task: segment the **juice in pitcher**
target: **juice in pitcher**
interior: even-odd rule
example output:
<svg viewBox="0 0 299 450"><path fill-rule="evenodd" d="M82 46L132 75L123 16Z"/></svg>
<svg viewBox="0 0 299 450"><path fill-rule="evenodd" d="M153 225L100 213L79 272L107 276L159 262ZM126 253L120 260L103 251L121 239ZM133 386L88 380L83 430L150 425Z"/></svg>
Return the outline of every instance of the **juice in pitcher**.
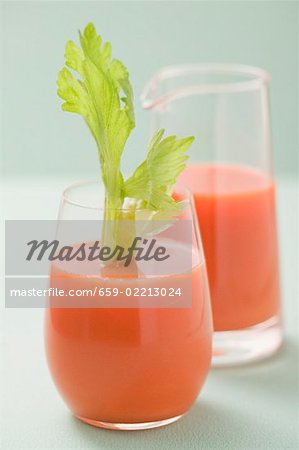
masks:
<svg viewBox="0 0 299 450"><path fill-rule="evenodd" d="M275 187L271 178L257 170L240 166L218 165L210 165L190 165L182 175L182 179L192 190L204 246L207 264L212 303L214 327L216 331L239 330L257 325L277 317L280 310L278 257L275 206Z"/></svg>
<svg viewBox="0 0 299 450"><path fill-rule="evenodd" d="M275 208L275 190L269 107L269 75L263 69L235 64L195 64L166 67L157 72L146 86L142 96L143 107L151 112L152 124L183 135L190 133L196 137L186 167L180 179L190 188L193 194L205 252L210 286L215 332L213 340L213 366L242 364L272 355L280 347L282 340L282 329L280 313L279 273Z"/></svg>

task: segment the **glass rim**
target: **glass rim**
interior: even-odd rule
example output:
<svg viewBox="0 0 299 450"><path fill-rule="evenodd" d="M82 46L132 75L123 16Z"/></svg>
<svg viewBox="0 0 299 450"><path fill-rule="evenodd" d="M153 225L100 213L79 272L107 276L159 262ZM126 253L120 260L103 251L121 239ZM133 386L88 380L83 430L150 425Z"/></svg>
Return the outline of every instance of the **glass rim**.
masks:
<svg viewBox="0 0 299 450"><path fill-rule="evenodd" d="M239 93L259 89L263 84L267 84L271 78L268 72L261 68L249 65L235 64L208 63L206 64L186 64L172 65L163 67L153 75L151 79L146 85L140 97L141 102L143 109L150 109L160 104L169 102L174 99L193 94ZM217 82L202 82L186 84L186 86L175 89L171 89L167 94L158 95L155 99L151 95L152 90L160 83L168 79L177 78L188 75L235 75L244 76L244 80Z"/></svg>
<svg viewBox="0 0 299 450"><path fill-rule="evenodd" d="M81 201L77 201L72 199L69 194L76 189L94 185L99 187L99 195L101 192L100 187L104 185L100 179L91 179L89 180L84 180L72 183L63 190L61 198L65 202L71 205L85 209L90 210L104 211L104 205L99 207L97 206L90 206ZM180 192L186 193L182 201L191 205L193 204L193 193L182 183L180 182L175 185L174 191L179 188ZM109 208L109 211L113 211L132 212L132 209L128 207L127 208ZM135 208L134 211L139 212L150 212L148 211L156 212L160 211L151 210L147 208Z"/></svg>

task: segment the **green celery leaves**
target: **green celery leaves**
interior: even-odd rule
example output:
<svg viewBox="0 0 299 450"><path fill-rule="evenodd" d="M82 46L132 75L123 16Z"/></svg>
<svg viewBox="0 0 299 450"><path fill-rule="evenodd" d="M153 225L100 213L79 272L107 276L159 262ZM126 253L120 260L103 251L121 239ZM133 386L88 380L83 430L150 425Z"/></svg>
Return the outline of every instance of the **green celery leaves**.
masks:
<svg viewBox="0 0 299 450"><path fill-rule="evenodd" d="M123 180L120 169L120 160L126 142L135 125L133 105L133 96L128 73L124 65L118 60L111 60L111 46L109 42L102 45L101 37L97 35L93 24L89 24L85 29L83 35L80 34L81 49L70 41L66 44L65 64L80 76L77 80L68 68L63 68L60 72L58 78L58 94L64 101L62 106L63 110L80 114L85 120L97 144L103 179L106 190L106 208L121 208L123 201L122 194Z"/></svg>
<svg viewBox="0 0 299 450"><path fill-rule="evenodd" d="M129 179L124 181L121 171L121 157L128 138L135 126L133 99L133 93L127 69L121 61L111 58L111 46L109 42L103 43L101 37L96 32L94 25L90 23L86 27L82 35L79 31L80 47L71 41L67 41L65 55L65 67L59 73L57 82L58 94L64 101L62 105L63 110L81 115L84 119L97 144L102 176L105 188L105 208L104 219L117 221L123 218L134 220L134 210L141 208L153 211L148 217L159 215L167 218L167 210L172 218L180 209L180 204L175 201L172 196L172 190L178 177L184 168L187 157L186 152L194 140L193 136L177 140L176 135L163 138L164 130L160 130L155 133L150 143L146 159L135 171ZM118 242L120 228L116 226L114 230L109 229L109 241ZM124 211L124 204L130 201L130 210L128 215Z"/></svg>

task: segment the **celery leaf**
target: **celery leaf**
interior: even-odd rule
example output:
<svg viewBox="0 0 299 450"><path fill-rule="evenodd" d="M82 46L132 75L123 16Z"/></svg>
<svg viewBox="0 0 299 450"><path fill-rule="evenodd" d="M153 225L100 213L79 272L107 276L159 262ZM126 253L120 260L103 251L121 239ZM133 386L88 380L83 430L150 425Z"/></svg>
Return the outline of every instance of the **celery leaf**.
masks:
<svg viewBox="0 0 299 450"><path fill-rule="evenodd" d="M186 152L194 140L194 136L181 139L177 139L176 136L169 136L163 139L164 131L162 128L156 132L151 140L145 161L140 164L132 175L124 184L124 193L125 197L135 198L143 201L143 206L150 209L164 211L179 210L181 206L172 198L172 189L175 184L178 177L185 167L185 163L187 158Z"/></svg>

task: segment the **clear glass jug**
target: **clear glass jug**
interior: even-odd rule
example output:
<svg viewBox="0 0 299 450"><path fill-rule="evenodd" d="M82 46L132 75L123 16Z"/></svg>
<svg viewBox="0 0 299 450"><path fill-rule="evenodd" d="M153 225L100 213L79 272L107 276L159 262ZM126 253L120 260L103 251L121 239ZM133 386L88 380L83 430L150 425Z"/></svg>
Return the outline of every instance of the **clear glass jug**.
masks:
<svg viewBox="0 0 299 450"><path fill-rule="evenodd" d="M207 263L214 321L213 366L239 364L266 357L278 349L282 341L280 314L279 268L275 208L275 185L273 179L272 156L268 94L269 75L261 69L246 66L213 64L167 67L158 72L145 88L142 97L142 106L151 112L153 129L165 128L167 133L182 136L195 135L195 141L191 149L188 165L180 180L193 192Z"/></svg>

